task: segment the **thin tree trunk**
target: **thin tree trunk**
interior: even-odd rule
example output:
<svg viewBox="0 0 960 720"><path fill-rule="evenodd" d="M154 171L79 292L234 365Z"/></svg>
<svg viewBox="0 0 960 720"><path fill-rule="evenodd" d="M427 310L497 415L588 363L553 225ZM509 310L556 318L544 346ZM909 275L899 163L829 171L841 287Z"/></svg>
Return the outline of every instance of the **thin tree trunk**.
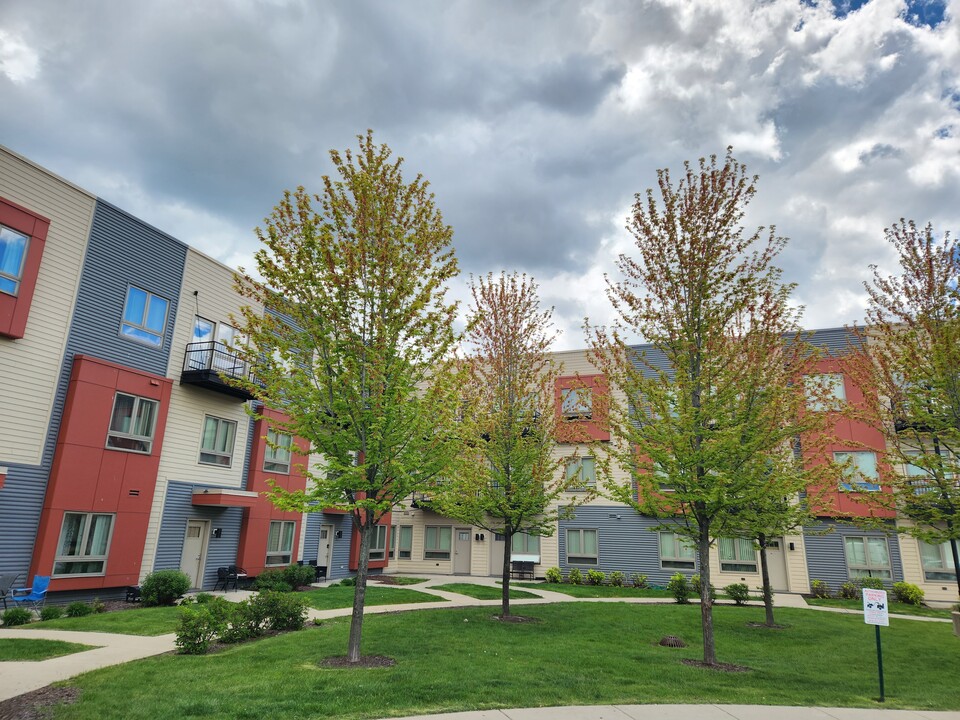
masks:
<svg viewBox="0 0 960 720"><path fill-rule="evenodd" d="M715 643L712 610L713 601L710 593L709 530L709 523L700 525L698 543L698 554L701 585L700 597L701 603L701 618L703 641L703 663L710 665L716 664Z"/></svg>
<svg viewBox="0 0 960 720"><path fill-rule="evenodd" d="M960 557L958 557L958 546L956 538L951 538L950 542L954 566L958 588L958 599L960 599ZM950 522L948 527L953 524Z"/></svg>
<svg viewBox="0 0 960 720"><path fill-rule="evenodd" d="M510 604L509 600L510 586L510 573L511 567L510 562L512 547L512 533L509 527L504 527L504 534L505 538L504 549L502 579L502 602L501 617L507 618L510 614Z"/></svg>
<svg viewBox="0 0 960 720"><path fill-rule="evenodd" d="M359 662L364 614L365 596L369 562L369 550L374 527L368 524L369 519L365 517L360 528L360 552L355 587L354 598L348 646L348 661L352 663Z"/></svg>
<svg viewBox="0 0 960 720"><path fill-rule="evenodd" d="M761 574L762 582L762 593L765 610L766 621L766 625L770 627L775 626L773 606L773 594L770 582L768 569L767 546L767 537L763 534L759 534L758 539L760 547Z"/></svg>

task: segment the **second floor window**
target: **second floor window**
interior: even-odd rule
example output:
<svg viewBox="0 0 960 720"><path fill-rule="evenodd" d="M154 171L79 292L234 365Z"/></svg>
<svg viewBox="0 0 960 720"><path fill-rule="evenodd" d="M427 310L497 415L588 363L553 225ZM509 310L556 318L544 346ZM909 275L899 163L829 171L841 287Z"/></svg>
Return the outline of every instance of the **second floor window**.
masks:
<svg viewBox="0 0 960 720"><path fill-rule="evenodd" d="M591 457L584 457L580 458L574 458L567 461L565 471L569 491L577 491L596 487L596 473L595 458Z"/></svg>
<svg viewBox="0 0 960 720"><path fill-rule="evenodd" d="M29 241L27 236L4 226L0 226L0 291L12 295L18 294Z"/></svg>
<svg viewBox="0 0 960 720"><path fill-rule="evenodd" d="M844 466L844 474L847 481L841 483L841 489L848 491L856 490L874 492L880 490L880 485L876 482L878 475L876 453L868 451L853 451L849 452L834 452L834 462Z"/></svg>
<svg viewBox="0 0 960 720"><path fill-rule="evenodd" d="M821 412L831 410L839 410L846 399L843 374L838 373L831 373L827 374L809 375L804 378L808 396L807 406L810 410Z"/></svg>
<svg viewBox="0 0 960 720"><path fill-rule="evenodd" d="M566 388L561 390L561 404L562 414L565 419L572 420L590 420L592 417L592 397L589 391L585 389Z"/></svg>
<svg viewBox="0 0 960 720"><path fill-rule="evenodd" d="M266 449L263 469L267 472L273 472L286 474L290 473L292 438L291 434L268 430L267 437L268 442Z"/></svg>
<svg viewBox="0 0 960 720"><path fill-rule="evenodd" d="M231 467L236 427L236 422L214 417L205 417L199 458L199 462L203 464L209 464L227 467Z"/></svg>
<svg viewBox="0 0 960 720"><path fill-rule="evenodd" d="M121 334L125 336L155 347L162 347L169 304L167 300L134 286L129 286L127 293L121 325Z"/></svg>
<svg viewBox="0 0 960 720"><path fill-rule="evenodd" d="M138 452L147 454L151 452L155 429L158 401L122 393L116 393L106 444L108 448Z"/></svg>

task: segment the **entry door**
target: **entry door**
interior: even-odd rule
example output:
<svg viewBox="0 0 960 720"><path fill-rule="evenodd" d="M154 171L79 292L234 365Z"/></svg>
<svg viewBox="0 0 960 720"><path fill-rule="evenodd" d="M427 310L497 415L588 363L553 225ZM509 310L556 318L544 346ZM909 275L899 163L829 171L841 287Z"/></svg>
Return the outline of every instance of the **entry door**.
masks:
<svg viewBox="0 0 960 720"><path fill-rule="evenodd" d="M768 541L767 554L768 570L771 587L776 591L785 592L789 590L788 585L782 539Z"/></svg>
<svg viewBox="0 0 960 720"><path fill-rule="evenodd" d="M321 525L320 532L320 537L318 549L318 566L327 567L328 578L331 571L334 534L333 525Z"/></svg>
<svg viewBox="0 0 960 720"><path fill-rule="evenodd" d="M470 528L455 528L456 538L454 549L454 574L470 574L471 562L471 534L472 532Z"/></svg>
<svg viewBox="0 0 960 720"><path fill-rule="evenodd" d="M180 570L190 578L192 588L202 588L203 576L203 571L205 564L206 543L208 535L208 521L189 520L187 526L183 547Z"/></svg>
<svg viewBox="0 0 960 720"><path fill-rule="evenodd" d="M503 572L503 560L505 535L497 533L493 535L493 539L490 543L489 574L492 576L501 577Z"/></svg>

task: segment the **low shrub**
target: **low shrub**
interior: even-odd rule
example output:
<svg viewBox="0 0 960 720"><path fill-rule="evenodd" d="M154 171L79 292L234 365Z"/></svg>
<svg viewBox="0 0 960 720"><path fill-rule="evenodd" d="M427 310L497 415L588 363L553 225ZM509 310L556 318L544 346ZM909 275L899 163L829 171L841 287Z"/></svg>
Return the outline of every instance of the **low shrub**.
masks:
<svg viewBox="0 0 960 720"><path fill-rule="evenodd" d="M602 585L606 579L605 572L591 569L587 571L587 584L597 586Z"/></svg>
<svg viewBox="0 0 960 720"><path fill-rule="evenodd" d="M30 623L32 619L32 612L24 608L15 607L6 610L2 616L2 622L3 626L8 627L23 625Z"/></svg>
<svg viewBox="0 0 960 720"><path fill-rule="evenodd" d="M846 581L840 585L837 595L839 598L846 599L857 599L861 597L861 592L859 587L854 582Z"/></svg>
<svg viewBox="0 0 960 720"><path fill-rule="evenodd" d="M579 585L583 583L583 578L582 573L579 568L572 568L569 573L567 580L569 584L575 585Z"/></svg>
<svg viewBox="0 0 960 720"><path fill-rule="evenodd" d="M819 598L830 598L830 593L829 588L824 580L815 579L811 581L811 592L814 597Z"/></svg>
<svg viewBox="0 0 960 720"><path fill-rule="evenodd" d="M555 584L562 583L563 579L562 573L558 567L551 567L546 570L545 575L545 579L547 583L551 583Z"/></svg>
<svg viewBox="0 0 960 720"><path fill-rule="evenodd" d="M686 576L678 572L671 577L666 587L671 593L678 604L685 604L689 602L689 598L691 591L691 587L687 580Z"/></svg>
<svg viewBox="0 0 960 720"><path fill-rule="evenodd" d="M91 602L91 606L94 613L99 614L106 612L106 605L99 597L95 597Z"/></svg>
<svg viewBox="0 0 960 720"><path fill-rule="evenodd" d="M290 592L293 588L287 577L286 568L267 569L257 577L253 585L254 589L261 591Z"/></svg>
<svg viewBox="0 0 960 720"><path fill-rule="evenodd" d="M307 565L302 566L294 564L287 567L284 571L285 578L294 590L303 586L308 586L315 582L316 572L313 566Z"/></svg>
<svg viewBox="0 0 960 720"><path fill-rule="evenodd" d="M615 571L610 574L610 584L615 587L623 587L625 583L626 577L624 573L620 571Z"/></svg>
<svg viewBox="0 0 960 720"><path fill-rule="evenodd" d="M59 606L52 605L43 607L40 614L40 619L44 621L58 619L62 617L64 613L64 609Z"/></svg>
<svg viewBox="0 0 960 720"><path fill-rule="evenodd" d="M177 600L189 590L191 582L189 577L184 573L178 570L169 569L156 571L147 575L141 586L141 599L144 606L173 606Z"/></svg>
<svg viewBox="0 0 960 720"><path fill-rule="evenodd" d="M356 582L356 577L348 577L341 580L340 583L341 586L350 587L355 586Z"/></svg>
<svg viewBox="0 0 960 720"><path fill-rule="evenodd" d="M66 608L65 613L67 617L83 617L94 613L94 608L90 605L81 601L76 601L69 604Z"/></svg>
<svg viewBox="0 0 960 720"><path fill-rule="evenodd" d="M649 588L648 576L646 574L638 573L633 573L631 576L631 580L633 587L641 589L645 589Z"/></svg>
<svg viewBox="0 0 960 720"><path fill-rule="evenodd" d="M893 597L895 601L912 605L919 606L923 605L925 593L919 586L911 583L900 581L902 582L895 582L892 587Z"/></svg>
<svg viewBox="0 0 960 720"><path fill-rule="evenodd" d="M749 588L745 583L733 583L724 588L725 593L732 599L733 599L736 605L745 605L749 598L750 597Z"/></svg>
<svg viewBox="0 0 960 720"><path fill-rule="evenodd" d="M881 590L885 587L882 579L874 577L861 577L854 581L858 588L862 590L864 588L876 589Z"/></svg>
<svg viewBox="0 0 960 720"><path fill-rule="evenodd" d="M690 580L694 594L699 597L702 597L702 586L700 574L694 574ZM715 587L711 584L709 588L709 596L711 600L716 600L716 592Z"/></svg>
<svg viewBox="0 0 960 720"><path fill-rule="evenodd" d="M195 595L193 599L195 603L200 604L205 604L211 601L215 596L210 593L200 592Z"/></svg>
<svg viewBox="0 0 960 720"><path fill-rule="evenodd" d="M264 592L251 599L250 604L267 619L269 629L279 631L299 630L304 627L307 613L305 600L296 595L272 592Z"/></svg>
<svg viewBox="0 0 960 720"><path fill-rule="evenodd" d="M175 644L181 654L199 655L207 652L210 644L224 628L222 622L216 619L207 605L183 606L180 611L176 633Z"/></svg>

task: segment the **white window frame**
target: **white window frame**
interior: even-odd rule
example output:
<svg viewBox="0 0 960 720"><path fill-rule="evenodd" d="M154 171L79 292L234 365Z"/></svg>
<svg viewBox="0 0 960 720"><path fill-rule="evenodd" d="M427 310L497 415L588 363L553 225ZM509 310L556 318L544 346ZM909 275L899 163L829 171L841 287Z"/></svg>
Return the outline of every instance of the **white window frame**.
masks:
<svg viewBox="0 0 960 720"><path fill-rule="evenodd" d="M73 512L69 511L64 513L61 525L61 531L58 538L56 554L53 567L53 576L60 577L102 576L106 574L106 567L112 540L112 536L115 526L115 515L111 513ZM73 554L62 554L63 533L70 516L82 516L84 519L76 546L81 551ZM95 554L89 552L90 535L94 523L91 521L96 517L104 517L109 518L109 524L104 552ZM76 572L64 571L61 566L69 564L94 563L101 563L99 570L88 572ZM82 550L86 547L87 551Z"/></svg>
<svg viewBox="0 0 960 720"><path fill-rule="evenodd" d="M292 460L293 436L289 433L268 429L266 438L267 438L262 471L280 474L289 474ZM280 443L280 438L286 438L286 442Z"/></svg>
<svg viewBox="0 0 960 720"><path fill-rule="evenodd" d="M374 532L371 541L371 545L368 551L368 560L380 561L386 559L386 547L388 526L384 525L378 525L374 527Z"/></svg>
<svg viewBox="0 0 960 720"><path fill-rule="evenodd" d="M807 405L808 409L815 412L836 411L846 402L845 382L843 373L822 373L820 374L808 375L804 377L805 386L812 391L825 390L829 392L829 405L817 398L808 396Z"/></svg>
<svg viewBox="0 0 960 720"><path fill-rule="evenodd" d="M846 535L844 539L845 558L849 577L853 578L860 577L878 577L885 580L892 580L892 565L890 554L889 544L886 537L868 536L856 536ZM865 564L855 564L851 563L850 544L859 542L863 545ZM878 545L883 544L886 561L885 565L873 561L870 549L871 545Z"/></svg>
<svg viewBox="0 0 960 720"><path fill-rule="evenodd" d="M937 545L932 545L918 539L918 548L925 581L930 582L940 582L945 581L956 582L956 570L954 566L950 541L946 541ZM939 565L928 565L927 561L934 552L939 552ZM925 552L924 546L931 549Z"/></svg>
<svg viewBox="0 0 960 720"><path fill-rule="evenodd" d="M697 558L696 549L688 538L671 531L660 531L658 534L660 565L662 569L675 570L695 570ZM686 555L682 552L684 547L688 548L691 555Z"/></svg>
<svg viewBox="0 0 960 720"><path fill-rule="evenodd" d="M7 290L0 287L0 292L15 297L19 295L19 291L22 283L24 270L30 247L31 237L26 234L4 225L0 225L0 242L5 241L4 234L9 233L15 236L12 240L23 240L23 248L21 253L19 266L14 273L5 272L0 267L0 279L6 280L13 283L13 291Z"/></svg>
<svg viewBox="0 0 960 720"><path fill-rule="evenodd" d="M215 416L205 415L201 432L200 447L198 460L199 464L228 468L232 467L232 458L236 441L237 422ZM214 434L214 448L203 447L207 435L206 430L208 421L217 422L217 428ZM228 451L223 451L218 450L222 436L225 427L231 428L231 435ZM218 458L225 461L218 461Z"/></svg>
<svg viewBox="0 0 960 720"><path fill-rule="evenodd" d="M427 525L424 529L424 560L449 560L452 555L452 526ZM443 536L446 534L448 549L443 549ZM431 545L431 531L433 532L434 537Z"/></svg>
<svg viewBox="0 0 960 720"><path fill-rule="evenodd" d="M597 565L599 556L599 533L597 528L566 528L566 561L568 565ZM587 533L593 533L594 539L595 553L591 554L586 551L586 539ZM577 536L578 552L571 554L571 537Z"/></svg>
<svg viewBox="0 0 960 720"><path fill-rule="evenodd" d="M592 394L589 389L583 388L563 388L561 391L561 411L562 415L565 420L592 420Z"/></svg>
<svg viewBox="0 0 960 720"><path fill-rule="evenodd" d="M834 452L833 457L837 464L844 464L848 458L852 460L853 472L845 471L845 476L849 481L840 481L840 489L847 491L854 491L854 485L858 486L856 491L877 492L881 490L880 482L870 482L868 479L879 480L877 469L877 453L872 451L860 451L850 450ZM864 471L863 466L860 459L872 456L872 473ZM864 480L858 480L857 477L868 478Z"/></svg>
<svg viewBox="0 0 960 720"><path fill-rule="evenodd" d="M756 549L752 540L745 538L719 538L718 543L718 555L720 562L721 571L725 572L757 574L759 566Z"/></svg>
<svg viewBox="0 0 960 720"><path fill-rule="evenodd" d="M129 285L126 294L120 324L120 336L154 348L162 348L169 317L170 305L169 300L137 286ZM143 312L138 322L126 318L128 305L130 301L132 290L146 294ZM151 307L154 300L165 303L163 319L159 332L147 325Z"/></svg>
<svg viewBox="0 0 960 720"><path fill-rule="evenodd" d="M567 481L573 481L575 477L579 478L578 483L573 483L567 486L567 492L583 492L591 488L596 488L596 461L594 457L590 456L584 457L573 457L568 459L565 464L565 476ZM584 472L585 467L590 469L588 473ZM587 479L583 480L586 473Z"/></svg>
<svg viewBox="0 0 960 720"><path fill-rule="evenodd" d="M265 567L287 566L292 562L293 547L296 530L296 521L271 521L268 532ZM274 526L279 526L276 542L272 543L273 530Z"/></svg>
<svg viewBox="0 0 960 720"><path fill-rule="evenodd" d="M389 558L406 559L412 559L412 549L413 525L394 525L391 530L391 539L389 553Z"/></svg>
<svg viewBox="0 0 960 720"><path fill-rule="evenodd" d="M152 450L152 445L156 431L159 412L159 400L141 397L128 393L116 392L109 422L106 443L107 449L144 454L149 455ZM153 415L151 421L150 434L144 435L113 429L116 416L118 399L122 397L131 398L134 402L130 417L130 423L133 428L138 424L138 417L142 408L146 406L153 406ZM139 443L142 447L124 447L123 444L135 444Z"/></svg>

